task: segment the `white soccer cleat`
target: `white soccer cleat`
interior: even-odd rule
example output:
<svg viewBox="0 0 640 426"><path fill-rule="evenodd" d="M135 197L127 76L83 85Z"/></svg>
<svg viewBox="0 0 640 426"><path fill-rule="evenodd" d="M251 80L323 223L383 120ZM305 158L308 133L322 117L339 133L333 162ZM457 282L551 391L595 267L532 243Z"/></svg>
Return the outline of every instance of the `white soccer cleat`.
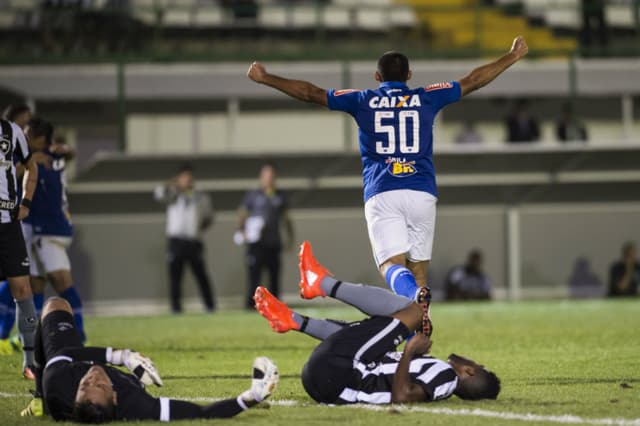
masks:
<svg viewBox="0 0 640 426"><path fill-rule="evenodd" d="M260 402L266 399L273 393L277 386L279 379L278 367L267 357L262 356L256 358L253 364L252 383L250 391L255 401Z"/></svg>

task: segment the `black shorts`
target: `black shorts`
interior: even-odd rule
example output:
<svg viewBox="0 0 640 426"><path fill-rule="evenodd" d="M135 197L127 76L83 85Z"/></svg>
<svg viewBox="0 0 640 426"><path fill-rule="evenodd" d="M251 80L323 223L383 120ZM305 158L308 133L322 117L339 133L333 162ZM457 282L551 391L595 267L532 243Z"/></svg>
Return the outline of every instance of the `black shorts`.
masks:
<svg viewBox="0 0 640 426"><path fill-rule="evenodd" d="M409 330L400 322L390 317L376 316L360 322L352 323L327 338L314 349L308 361L303 368L301 377L303 386L308 394L315 400L322 403L341 403L339 397L345 388L357 389L360 381L360 373L354 369L354 360L358 354L359 361L366 364L380 361L387 352L394 350L399 343L409 334Z"/></svg>
<svg viewBox="0 0 640 426"><path fill-rule="evenodd" d="M0 279L24 276L29 276L29 262L24 239L20 222L18 220L8 223L0 223Z"/></svg>
<svg viewBox="0 0 640 426"><path fill-rule="evenodd" d="M43 354L46 362L57 355L66 350L73 347L83 347L82 338L77 328L71 313L64 311L53 311L46 316L41 324L41 334Z"/></svg>

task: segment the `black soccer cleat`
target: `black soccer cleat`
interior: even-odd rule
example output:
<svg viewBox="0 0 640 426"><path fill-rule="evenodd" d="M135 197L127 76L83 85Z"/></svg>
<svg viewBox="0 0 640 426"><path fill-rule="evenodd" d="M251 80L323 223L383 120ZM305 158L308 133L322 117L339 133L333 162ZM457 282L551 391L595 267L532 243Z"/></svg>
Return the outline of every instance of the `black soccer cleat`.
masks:
<svg viewBox="0 0 640 426"><path fill-rule="evenodd" d="M416 295L416 302L422 309L422 329L419 331L429 337L432 335L433 330L433 326L430 315L431 292L430 287L426 286L419 289Z"/></svg>

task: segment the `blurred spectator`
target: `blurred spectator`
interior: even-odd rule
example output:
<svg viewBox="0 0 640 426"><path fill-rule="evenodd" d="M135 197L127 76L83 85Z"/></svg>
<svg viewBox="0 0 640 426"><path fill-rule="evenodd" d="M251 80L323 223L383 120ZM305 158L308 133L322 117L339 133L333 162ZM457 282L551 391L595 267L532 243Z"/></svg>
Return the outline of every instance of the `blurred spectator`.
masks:
<svg viewBox="0 0 640 426"><path fill-rule="evenodd" d="M478 144L483 142L483 138L481 134L476 130L474 125L472 121L468 121L463 124L463 126L455 137L455 142L459 144Z"/></svg>
<svg viewBox="0 0 640 426"><path fill-rule="evenodd" d="M288 202L286 194L276 187L276 170L272 164L264 164L260 171L260 188L247 192L239 209L239 219L238 230L235 237L236 243L247 243L246 259L249 279L246 296L246 309L254 309L253 295L256 287L261 284L262 269L266 268L269 274L269 289L275 296L279 295L279 284L281 264L280 256L283 245L281 235L281 225L284 224L288 235L286 246L291 249L294 241L293 226L288 214Z"/></svg>
<svg viewBox="0 0 640 426"><path fill-rule="evenodd" d="M592 271L590 261L584 257L580 257L576 259L572 273L569 279L570 296L574 298L578 298L601 297L603 292L603 287L600 278Z"/></svg>
<svg viewBox="0 0 640 426"><path fill-rule="evenodd" d="M558 140L563 142L572 141L581 141L585 142L588 138L586 128L576 117L570 104L565 104L560 120L557 121L556 126L556 136Z"/></svg>
<svg viewBox="0 0 640 426"><path fill-rule="evenodd" d="M469 254L466 264L454 267L448 274L445 287L446 295L446 300L487 300L491 299L491 288L490 281L483 270L483 256L480 250L474 249Z"/></svg>
<svg viewBox="0 0 640 426"><path fill-rule="evenodd" d="M531 116L528 110L528 102L525 100L520 100L515 103L514 108L511 113L507 118L506 124L507 130L507 142L514 143L533 142L539 140L539 126L537 120Z"/></svg>
<svg viewBox="0 0 640 426"><path fill-rule="evenodd" d="M611 266L610 272L609 297L630 296L636 296L638 293L638 284L640 281L640 264L637 260L637 250L635 244L631 242L626 242L622 248L622 259Z"/></svg>
<svg viewBox="0 0 640 426"><path fill-rule="evenodd" d="M582 0L582 39L584 47L589 47L593 45L596 38L600 47L605 47L608 43L608 29L606 21L605 8L605 0Z"/></svg>
<svg viewBox="0 0 640 426"><path fill-rule="evenodd" d="M212 289L203 258L204 247L202 239L203 234L213 223L213 210L210 198L207 194L194 189L194 180L192 166L187 164L181 167L177 175L166 183L155 188L154 194L155 200L167 204L167 222L166 231L168 239L168 264L169 270L171 306L174 313L182 313L181 296L181 284L185 262L189 263L194 274L207 311L213 311L215 306Z"/></svg>

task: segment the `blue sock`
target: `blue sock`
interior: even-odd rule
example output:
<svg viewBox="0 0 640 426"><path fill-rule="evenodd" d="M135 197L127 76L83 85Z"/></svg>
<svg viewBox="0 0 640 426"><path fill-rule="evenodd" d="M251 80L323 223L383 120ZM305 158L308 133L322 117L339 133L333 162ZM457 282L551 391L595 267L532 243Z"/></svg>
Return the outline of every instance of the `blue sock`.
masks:
<svg viewBox="0 0 640 426"><path fill-rule="evenodd" d="M411 271L400 265L393 265L386 271L385 277L388 287L396 294L401 295L413 300L417 291L418 291L419 287Z"/></svg>
<svg viewBox="0 0 640 426"><path fill-rule="evenodd" d="M15 303L9 287L8 283L5 281L0 284L0 339L7 339L9 336L15 322Z"/></svg>
<svg viewBox="0 0 640 426"><path fill-rule="evenodd" d="M33 296L34 305L36 310L36 313L38 317L39 318L41 314L44 302L44 293L34 293Z"/></svg>
<svg viewBox="0 0 640 426"><path fill-rule="evenodd" d="M73 311L74 320L79 331L82 337L83 342L87 339L84 331L84 327L82 311L82 305L81 300L79 294L74 286L72 286L67 289L61 293L59 295L68 301Z"/></svg>

